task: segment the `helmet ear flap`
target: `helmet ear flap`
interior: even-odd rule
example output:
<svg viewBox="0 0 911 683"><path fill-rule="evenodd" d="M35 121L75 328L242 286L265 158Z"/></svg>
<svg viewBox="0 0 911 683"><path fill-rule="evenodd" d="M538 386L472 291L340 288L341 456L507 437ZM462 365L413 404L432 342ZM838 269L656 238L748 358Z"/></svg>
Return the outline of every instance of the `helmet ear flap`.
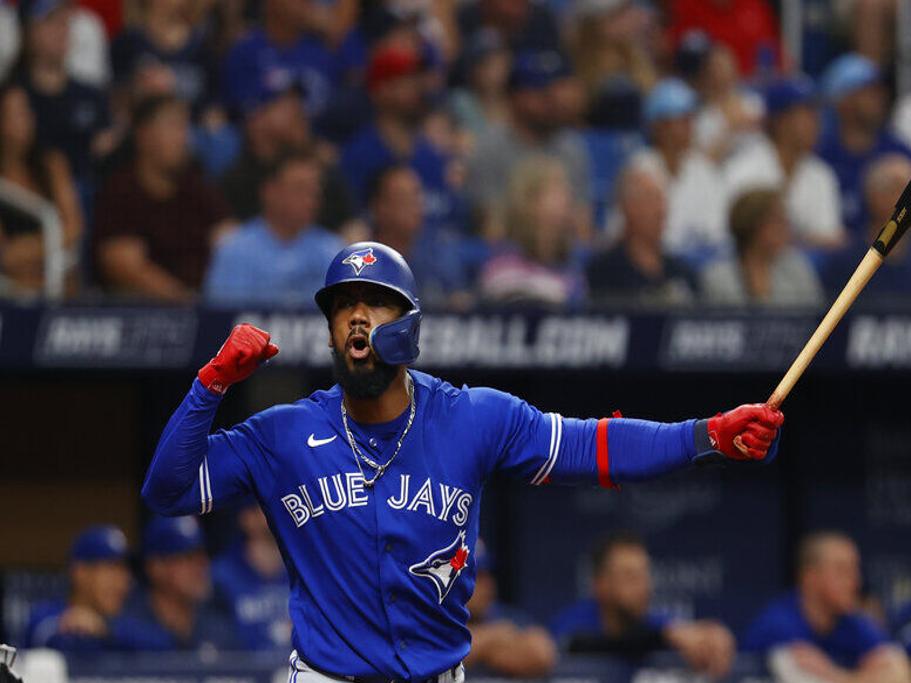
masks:
<svg viewBox="0 0 911 683"><path fill-rule="evenodd" d="M379 358L384 362L390 365L408 365L415 362L419 354L419 341L420 323L422 316L420 310L412 309L399 318L390 322L379 325L371 331L369 340L371 346Z"/></svg>

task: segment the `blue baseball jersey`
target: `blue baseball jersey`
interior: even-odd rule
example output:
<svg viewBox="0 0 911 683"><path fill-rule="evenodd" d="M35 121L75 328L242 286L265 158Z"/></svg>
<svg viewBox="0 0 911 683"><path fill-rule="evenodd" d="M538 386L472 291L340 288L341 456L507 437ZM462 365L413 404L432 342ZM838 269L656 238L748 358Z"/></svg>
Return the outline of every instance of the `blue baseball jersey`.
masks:
<svg viewBox="0 0 911 683"><path fill-rule="evenodd" d="M865 231L869 217L864 198L864 176L870 164L880 157L887 154L897 154L911 159L911 150L887 129L880 130L872 147L866 151L858 152L847 149L841 141L836 123L822 133L817 148L817 153L832 168L838 179L841 196L843 221L853 234L859 236L866 242Z"/></svg>
<svg viewBox="0 0 911 683"><path fill-rule="evenodd" d="M568 607L559 613L550 624L550 629L555 639L565 642L576 636L596 636L604 634L604 627L597 602L592 599L584 599ZM666 627L672 620L666 615L655 612L648 612L637 626L643 628L658 631Z"/></svg>
<svg viewBox="0 0 911 683"><path fill-rule="evenodd" d="M192 631L187 638L183 638L168 628L159 620L151 606L148 593L144 591L137 591L124 609L124 616L128 622L142 637L141 645L135 648L153 651L169 651L173 650L196 651L210 651L214 650L229 651L240 649L233 623L228 616L209 603L202 604L196 609Z"/></svg>
<svg viewBox="0 0 911 683"><path fill-rule="evenodd" d="M156 511L166 514L206 513L240 500L250 492L258 499L281 550L289 574L293 649L312 666L337 675L411 680L424 679L451 668L466 656L470 647L466 603L473 590L475 570L472 554L477 542L481 492L485 479L501 471L530 483L603 484L647 477L688 464L696 455L694 420L671 424L620 419L580 420L540 411L509 394L486 388L457 388L432 376L409 370L414 383L416 416L395 460L373 486L369 487L345 434L341 414L342 390L337 386L297 402L267 409L232 429L208 434L220 398L197 381L165 428L143 487L143 499ZM387 462L397 445L382 428L351 425L360 448L376 462Z"/></svg>
<svg viewBox="0 0 911 683"><path fill-rule="evenodd" d="M45 647L65 652L82 653L95 653L115 651L132 651L152 649L167 649L167 645L153 629L146 628L144 624L128 616L118 615L106 620L108 629L107 635L99 636L82 635L64 632L60 627L61 618L69 606L65 602L57 600L36 605L32 611L27 628L23 646L27 648L40 648Z"/></svg>
<svg viewBox="0 0 911 683"><path fill-rule="evenodd" d="M244 649L265 650L281 647L289 647L291 631L287 608L289 593L287 572L282 571L277 575L268 577L262 576L245 557L243 544L237 544L213 560L211 572L213 583L218 599L233 616L235 627L240 644Z"/></svg>
<svg viewBox="0 0 911 683"><path fill-rule="evenodd" d="M863 657L877 647L888 642L886 635L871 619L859 613L847 614L840 618L831 632L824 634L816 633L807 621L802 612L797 592L793 591L771 603L757 618L748 629L741 640L741 647L748 651L766 652L776 646L799 642L805 642L816 646L828 655L839 666L855 668Z"/></svg>

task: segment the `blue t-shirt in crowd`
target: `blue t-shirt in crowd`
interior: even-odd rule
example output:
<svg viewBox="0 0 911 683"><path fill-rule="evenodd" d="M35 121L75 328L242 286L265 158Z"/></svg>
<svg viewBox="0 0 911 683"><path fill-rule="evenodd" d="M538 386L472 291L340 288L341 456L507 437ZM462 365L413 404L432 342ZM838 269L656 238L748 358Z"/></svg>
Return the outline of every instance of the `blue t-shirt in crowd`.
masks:
<svg viewBox="0 0 911 683"><path fill-rule="evenodd" d="M472 240L452 230L441 229L426 231L419 237L411 251L403 254L413 271L418 289L419 297L424 304L432 307L446 305L449 296L455 293L468 291L471 286L470 277Z"/></svg>
<svg viewBox="0 0 911 683"><path fill-rule="evenodd" d="M553 619L550 625L551 634L559 641L567 641L576 636L595 636L604 634L603 626L598 605L594 599L584 599L566 608ZM648 612L643 619L642 625L653 630L662 630L671 620L668 616L654 612Z"/></svg>
<svg viewBox="0 0 911 683"><path fill-rule="evenodd" d="M887 642L886 636L873 621L860 613L848 614L841 617L829 634L817 634L807 621L802 612L797 592L793 591L771 603L748 628L740 642L742 649L747 651L764 652L779 645L802 642L816 646L840 666L852 668L856 667L864 656L878 646Z"/></svg>
<svg viewBox="0 0 911 683"><path fill-rule="evenodd" d="M869 164L877 158L887 153L898 153L911 159L911 150L888 130L881 129L873 146L865 152L857 153L845 148L840 140L837 123L833 123L821 136L817 148L818 155L831 166L837 177L841 191L842 215L845 226L856 235L862 235L868 220L868 215L865 203L863 186L865 173Z"/></svg>
<svg viewBox="0 0 911 683"><path fill-rule="evenodd" d="M219 599L233 616L237 633L241 646L245 649L264 650L276 648L290 648L291 634L291 624L288 612L289 587L287 574L283 569L276 576L264 577L253 568L245 556L243 543L238 543L223 554L213 560L211 569L213 584Z"/></svg>
<svg viewBox="0 0 911 683"><path fill-rule="evenodd" d="M208 603L204 603L197 608L192 631L188 639L182 639L160 622L151 607L149 596L146 592L140 591L135 594L125 609L123 615L142 635L146 646L142 649L157 651L179 650L190 651L215 650L230 651L239 649L239 642L231 619Z"/></svg>
<svg viewBox="0 0 911 683"><path fill-rule="evenodd" d="M340 161L340 169L357 201L363 206L367 200L367 191L376 174L385 167L398 163L407 164L419 176L424 191L426 226L430 230L452 225L462 209L458 198L447 182L447 172L449 160L445 154L422 136L417 136L411 155L407 157L399 156L386 144L375 125L371 124L365 127L348 142L343 149Z"/></svg>
<svg viewBox="0 0 911 683"><path fill-rule="evenodd" d="M257 217L244 224L239 230L228 236L216 246L204 284L204 298L210 303L228 305L300 306L315 307L313 294L324 285L326 266L344 245L338 236L318 226L310 226L290 240L280 240L261 217Z"/></svg>
<svg viewBox="0 0 911 683"><path fill-rule="evenodd" d="M226 104L235 111L243 112L260 101L263 93L280 91L292 85L299 86L303 91L309 114L314 117L320 114L329 101L338 78L336 61L331 51L318 39L305 35L291 45L279 46L272 43L263 29L256 29L251 31L238 41L224 61L222 84Z"/></svg>
<svg viewBox="0 0 911 683"><path fill-rule="evenodd" d="M38 604L32 610L27 628L23 646L27 648L39 648L46 647L66 652L93 653L109 651L166 650L170 641L163 638L157 630L148 628L142 623L127 616L120 615L107 619L108 633L102 637L61 633L60 628L60 618L69 606L63 601L56 600Z"/></svg>

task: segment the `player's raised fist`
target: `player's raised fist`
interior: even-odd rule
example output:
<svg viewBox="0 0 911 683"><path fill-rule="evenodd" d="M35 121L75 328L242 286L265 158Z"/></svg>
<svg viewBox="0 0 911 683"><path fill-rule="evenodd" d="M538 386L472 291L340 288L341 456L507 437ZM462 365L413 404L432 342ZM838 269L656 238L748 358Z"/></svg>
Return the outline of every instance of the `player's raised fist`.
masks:
<svg viewBox="0 0 911 683"><path fill-rule="evenodd" d="M233 328L227 339L212 360L199 370L198 377L202 384L213 393L224 394L229 386L245 379L251 375L261 363L275 356L279 351L278 347L270 342L270 334L248 323L242 323Z"/></svg>
<svg viewBox="0 0 911 683"><path fill-rule="evenodd" d="M746 404L724 413L720 413L707 421L708 437L712 447L729 458L736 460L765 460L778 434L778 430L784 422L784 416L782 412L765 404Z"/></svg>

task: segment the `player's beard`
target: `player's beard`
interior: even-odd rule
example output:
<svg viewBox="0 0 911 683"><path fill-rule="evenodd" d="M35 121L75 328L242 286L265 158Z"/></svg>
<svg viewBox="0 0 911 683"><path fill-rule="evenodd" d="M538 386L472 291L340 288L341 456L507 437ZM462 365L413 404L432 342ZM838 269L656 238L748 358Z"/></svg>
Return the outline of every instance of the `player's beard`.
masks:
<svg viewBox="0 0 911 683"><path fill-rule="evenodd" d="M383 394L395 378L398 371L397 367L383 362L373 354L373 362L372 367L356 364L354 370L348 367L344 353L340 353L334 346L332 350L334 379L342 388L345 394L357 399L372 399L377 398Z"/></svg>

